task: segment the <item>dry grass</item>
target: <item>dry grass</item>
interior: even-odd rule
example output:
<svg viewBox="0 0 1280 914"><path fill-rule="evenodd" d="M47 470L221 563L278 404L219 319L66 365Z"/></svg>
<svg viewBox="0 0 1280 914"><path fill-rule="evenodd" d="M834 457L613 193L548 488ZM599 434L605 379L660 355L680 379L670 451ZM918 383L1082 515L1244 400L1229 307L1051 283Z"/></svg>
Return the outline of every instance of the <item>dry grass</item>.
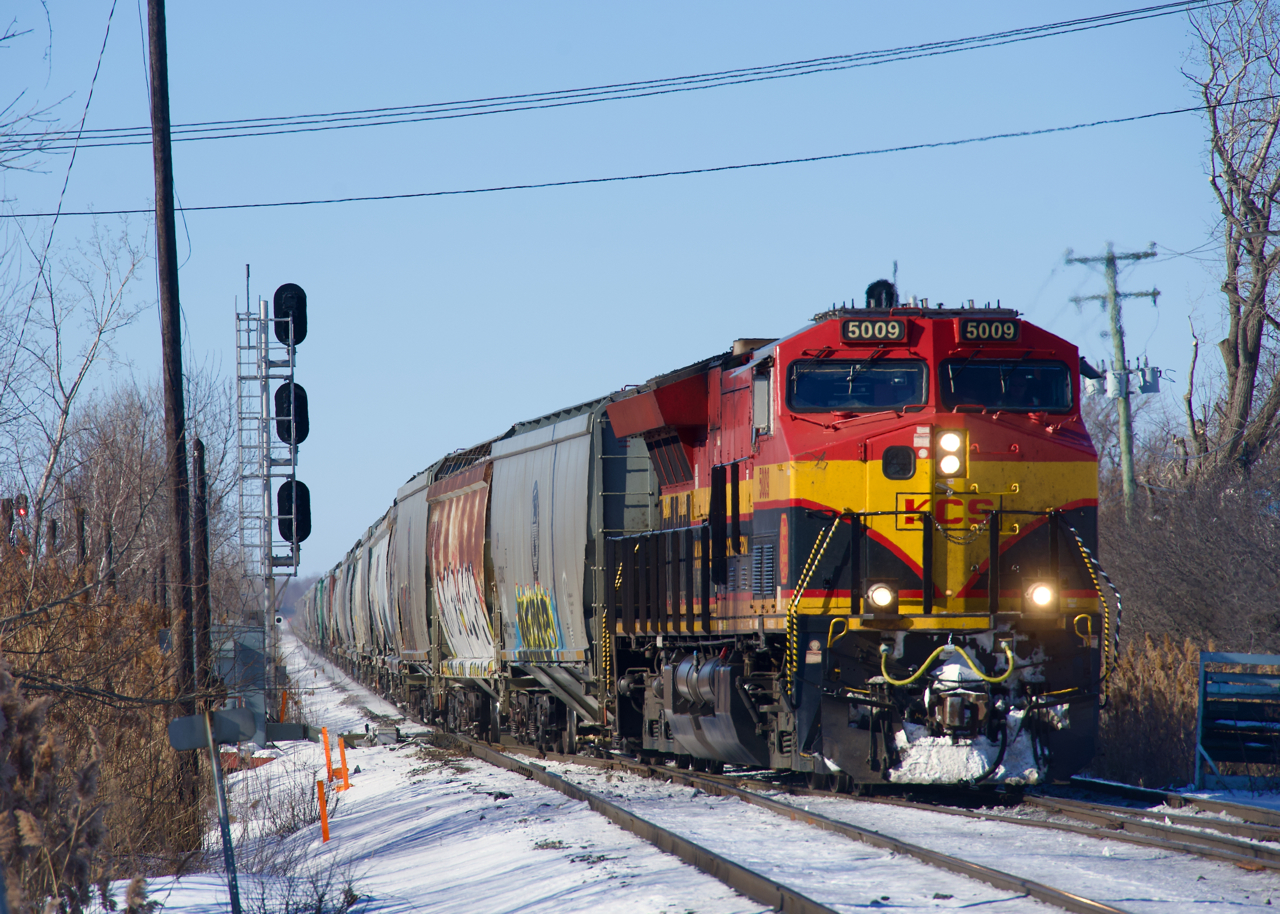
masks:
<svg viewBox="0 0 1280 914"><path fill-rule="evenodd" d="M195 803L180 800L176 755L168 745L166 727L173 714L171 656L159 650L158 633L163 624L163 613L147 600L123 600L111 589L64 570L56 562L32 562L15 549L4 548L0 561L0 629L4 660L16 683L13 694L31 710L23 717L32 729L27 738L10 726L0 736L0 762L14 767L3 776L4 789L19 799L0 804L0 853L6 864L13 910L21 912L40 910L51 896L62 900L62 910L77 910L86 900L84 887L124 876L179 872L197 861L204 814L198 794Z"/></svg>
<svg viewBox="0 0 1280 914"><path fill-rule="evenodd" d="M1194 755L1198 697L1199 647L1188 638L1180 647L1167 635L1157 641L1147 634L1138 644L1130 642L1106 682L1108 700L1102 714L1098 748L1092 768L1095 775L1147 787L1183 786L1191 779Z"/></svg>

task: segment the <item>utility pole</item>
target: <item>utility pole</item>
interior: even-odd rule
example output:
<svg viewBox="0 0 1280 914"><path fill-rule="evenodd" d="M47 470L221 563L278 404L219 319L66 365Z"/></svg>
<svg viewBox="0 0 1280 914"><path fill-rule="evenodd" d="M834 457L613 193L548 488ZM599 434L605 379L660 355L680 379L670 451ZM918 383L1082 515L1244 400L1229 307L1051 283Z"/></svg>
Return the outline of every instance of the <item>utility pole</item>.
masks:
<svg viewBox="0 0 1280 914"><path fill-rule="evenodd" d="M1099 301L1107 307L1110 320L1110 331L1113 347L1115 377L1120 384L1117 405L1123 500L1126 523L1131 523L1136 487L1133 457L1133 434L1132 415L1121 310L1121 301L1126 298L1150 297L1155 305L1160 294L1158 289L1141 292L1122 293L1117 290L1118 261L1139 261L1157 256L1153 243L1150 251L1116 254L1112 244L1108 242L1106 255L1092 257L1074 257L1068 250L1066 264L1103 264L1107 287L1106 295L1076 296L1070 300L1078 306L1085 301Z"/></svg>
<svg viewBox="0 0 1280 914"><path fill-rule="evenodd" d="M173 640L175 647L176 678L175 687L181 711L190 716L195 710L192 573L190 549L189 484L187 466L179 294L168 86L166 24L164 0L148 0L148 15L152 137L155 185L156 237L162 352L167 483L171 514L171 546L177 557L176 577L178 610ZM195 761L184 754L179 757L179 795L193 799L197 792Z"/></svg>

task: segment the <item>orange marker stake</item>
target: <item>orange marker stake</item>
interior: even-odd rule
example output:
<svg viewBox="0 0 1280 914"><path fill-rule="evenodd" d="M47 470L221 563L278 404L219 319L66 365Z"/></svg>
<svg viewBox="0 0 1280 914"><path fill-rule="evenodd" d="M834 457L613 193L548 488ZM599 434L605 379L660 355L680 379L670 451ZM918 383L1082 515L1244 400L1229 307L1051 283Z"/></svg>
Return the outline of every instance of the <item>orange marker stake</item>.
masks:
<svg viewBox="0 0 1280 914"><path fill-rule="evenodd" d="M339 790L349 790L350 786L348 768L345 752L345 740L340 736L339 741L342 770L342 775L343 785Z"/></svg>
<svg viewBox="0 0 1280 914"><path fill-rule="evenodd" d="M327 782L331 782L335 779L332 765L330 745L327 727L322 727L321 731L325 755L327 778Z"/></svg>
<svg viewBox="0 0 1280 914"><path fill-rule="evenodd" d="M316 780L317 787L320 813L322 836L322 843L326 842L330 839L325 794L325 782L322 780Z"/></svg>
<svg viewBox="0 0 1280 914"><path fill-rule="evenodd" d="M280 709L278 720L281 722L285 721L287 706L288 694L288 690L282 690Z"/></svg>

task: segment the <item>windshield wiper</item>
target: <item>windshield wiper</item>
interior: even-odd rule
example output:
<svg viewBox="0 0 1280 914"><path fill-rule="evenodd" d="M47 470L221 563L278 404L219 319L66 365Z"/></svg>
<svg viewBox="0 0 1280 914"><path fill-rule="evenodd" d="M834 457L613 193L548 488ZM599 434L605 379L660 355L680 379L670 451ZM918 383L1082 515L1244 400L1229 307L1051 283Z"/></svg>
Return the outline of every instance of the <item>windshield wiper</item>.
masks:
<svg viewBox="0 0 1280 914"><path fill-rule="evenodd" d="M852 369L847 380L849 389L847 393L849 397L852 397L852 386L853 382L870 364L883 355L886 350L881 349L873 353L869 359L857 361L856 368Z"/></svg>
<svg viewBox="0 0 1280 914"><path fill-rule="evenodd" d="M961 365L957 371L954 365L948 364L947 367L951 393L956 394L955 381L964 371L977 355L983 351L983 347L978 347Z"/></svg>
<svg viewBox="0 0 1280 914"><path fill-rule="evenodd" d="M1002 394L1008 395L1007 381L1010 374L1021 364L1027 359L1033 350L1028 350L1014 362L1002 362L1000 366L1000 384Z"/></svg>

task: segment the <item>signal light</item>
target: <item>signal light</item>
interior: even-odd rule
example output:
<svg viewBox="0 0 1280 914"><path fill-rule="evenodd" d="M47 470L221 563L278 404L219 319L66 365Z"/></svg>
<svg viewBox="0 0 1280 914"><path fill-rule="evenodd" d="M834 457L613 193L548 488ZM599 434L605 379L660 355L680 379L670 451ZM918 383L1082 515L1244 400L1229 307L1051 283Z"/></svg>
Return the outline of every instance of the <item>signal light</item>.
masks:
<svg viewBox="0 0 1280 914"><path fill-rule="evenodd" d="M280 286L275 292L273 298L274 332L280 343L287 345L291 343L296 346L305 339L307 330L306 307L306 292L295 283L287 283ZM292 322L292 339L290 339L290 322Z"/></svg>
<svg viewBox="0 0 1280 914"><path fill-rule="evenodd" d="M13 502L14 510L18 518L25 518L28 513L28 500L26 495L21 494L14 497Z"/></svg>
<svg viewBox="0 0 1280 914"><path fill-rule="evenodd" d="M276 389L274 396L277 434L282 441L295 446L303 442L309 434L309 419L307 393L302 386L293 382L285 382Z"/></svg>
<svg viewBox="0 0 1280 914"><path fill-rule="evenodd" d="M294 543L301 543L311 534L311 514L309 489L305 484L295 479L290 479L285 481L277 493L277 506L278 528L282 539Z"/></svg>

